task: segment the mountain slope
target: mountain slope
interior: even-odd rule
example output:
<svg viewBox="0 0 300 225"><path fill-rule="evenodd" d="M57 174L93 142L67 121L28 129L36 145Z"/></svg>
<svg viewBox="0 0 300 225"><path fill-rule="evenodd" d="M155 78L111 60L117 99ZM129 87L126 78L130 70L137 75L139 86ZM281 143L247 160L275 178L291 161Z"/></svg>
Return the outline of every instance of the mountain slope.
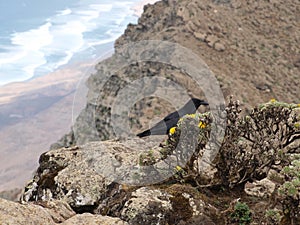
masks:
<svg viewBox="0 0 300 225"><path fill-rule="evenodd" d="M179 1L163 0L152 5L147 5L137 25L129 24L125 32L115 43L116 53L110 58L96 66L97 72L90 77L88 81L89 92L87 105L78 118L71 132L51 147L53 148L75 144L82 144L90 141L111 139L115 137L115 131L112 125L112 106L119 92L133 82L142 78L161 77L176 82L192 95L199 97L204 97L205 93L193 84L196 83L188 77L178 68L157 62L137 62L114 70L109 68L117 67L126 54L121 47L129 43L147 40L162 40L178 44L189 49L204 61L216 77L218 81L224 96L233 95L247 108L274 98L285 102L298 102L300 98L299 86L300 54L300 38L299 4L294 0L283 1L277 0L259 2L252 0L246 2L234 1L185 0ZM146 98L142 101L137 101L131 108L129 119L131 125L129 134L133 135L139 131L150 127L149 122L155 118L162 118L174 109L174 103L179 102L179 97L174 97L177 101L170 102L156 98ZM152 87L157 88L157 83Z"/></svg>

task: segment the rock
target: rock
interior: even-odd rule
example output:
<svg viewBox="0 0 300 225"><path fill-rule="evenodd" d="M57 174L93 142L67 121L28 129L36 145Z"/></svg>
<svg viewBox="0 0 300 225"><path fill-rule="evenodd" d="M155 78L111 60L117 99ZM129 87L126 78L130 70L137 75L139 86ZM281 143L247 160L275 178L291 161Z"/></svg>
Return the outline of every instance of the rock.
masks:
<svg viewBox="0 0 300 225"><path fill-rule="evenodd" d="M162 224L167 224L172 213L172 205L170 199L172 196L166 192L161 190L146 188L148 187L143 187L133 192L131 197L125 204L123 209L121 213L121 218L126 221L127 221L131 224L145 224L149 225Z"/></svg>
<svg viewBox="0 0 300 225"><path fill-rule="evenodd" d="M187 221L191 219L198 221L197 217L208 216L218 211L213 207L197 197L197 193L194 188L182 185L174 185L166 189L153 188L147 187L148 178L151 185L155 182L155 172L150 176L143 177L144 170L140 169L136 170L141 162L140 156L144 157L146 152L149 151L146 155L150 161L143 160L142 162L151 165L150 168L155 168L151 163L160 163L155 160L152 162L152 158L159 157L159 149L156 145L157 142L146 141L137 138L131 140L94 142L81 146L51 150L43 154L40 158L40 165L33 179L26 188L22 197L23 202L41 202L40 205L53 211L51 219L55 222L63 222L66 218L73 216L68 214L64 215L56 212L57 204L53 206L52 201L57 200L64 203L60 208L66 208L67 213L70 209L69 204L76 213L89 213L113 216L118 217L130 224L155 224L160 223L167 224L175 224L176 221ZM102 221L104 217L86 214L83 216L76 216L64 222L67 224L80 224L79 220ZM143 187L139 188L135 187L139 183L135 183L131 186L130 180L142 182L147 181ZM115 182L119 180L122 184ZM137 174L140 176L133 178ZM133 176L129 174L133 172ZM129 181L129 185L125 184ZM123 223L119 219L118 222Z"/></svg>
<svg viewBox="0 0 300 225"><path fill-rule="evenodd" d="M128 225L128 223L118 218L111 217L107 216L95 215L88 213L82 213L84 214L79 214L69 219L62 223L62 225L100 225L98 224L105 225L112 225L110 224L119 225Z"/></svg>
<svg viewBox="0 0 300 225"><path fill-rule="evenodd" d="M197 181L200 185L208 186L207 185L213 186L222 184L222 181L220 177L219 176L218 169L215 167L205 162L209 160L209 159L204 160L203 157L198 157L194 162L194 170L198 172L198 176Z"/></svg>
<svg viewBox="0 0 300 225"><path fill-rule="evenodd" d="M156 189L145 187L143 187L133 192L130 199L125 204L120 215L122 219L129 222L129 224L141 224L141 223L149 225L160 224L202 224L198 222L202 220L210 223L206 224L213 224L211 216L217 214L217 209L199 198L197 190L187 185L180 185L176 184L164 189Z"/></svg>
<svg viewBox="0 0 300 225"><path fill-rule="evenodd" d="M182 221L177 225L216 225L212 220L211 218L205 215L198 215L200 216L196 216L187 221L186 222Z"/></svg>
<svg viewBox="0 0 300 225"><path fill-rule="evenodd" d="M75 213L67 203L59 200L52 200L50 201L44 201L36 202L35 204L39 205L46 209L50 214L52 219L55 223L60 223L74 216L75 214Z"/></svg>
<svg viewBox="0 0 300 225"><path fill-rule="evenodd" d="M194 32L193 35L198 39L202 41L206 41L205 40L207 36L207 35L202 33L196 32Z"/></svg>
<svg viewBox="0 0 300 225"><path fill-rule="evenodd" d="M23 224L34 225L38 224L49 225L61 224L66 225L72 225L74 224L79 225L83 225L87 224L91 225L95 224L108 225L112 224L121 225L127 225L128 223L118 218L108 217L110 216L93 215L89 213L85 213L76 215L74 211L70 207L66 202L54 200L55 201L42 201L34 203L22 204L13 202L6 200L0 198L0 224Z"/></svg>
<svg viewBox="0 0 300 225"><path fill-rule="evenodd" d="M46 203L40 203L41 205L38 205L31 203L23 205L23 204L13 202L6 200L0 198L0 224L26 224L31 225L29 224L35 225L37 224L50 225L63 222L64 220L69 218L75 215L75 213L66 203L59 201L54 201ZM40 206L43 205L50 208L45 208Z"/></svg>
<svg viewBox="0 0 300 225"><path fill-rule="evenodd" d="M273 169L270 169L267 175L267 177L268 179L276 184L281 184L283 183L285 179L284 180L284 175L280 173ZM281 168L280 168L279 171L283 169Z"/></svg>
<svg viewBox="0 0 300 225"><path fill-rule="evenodd" d="M217 37L213 35L208 35L205 40L206 40L206 41L208 45L208 46L213 47L215 43L219 41L218 37Z"/></svg>
<svg viewBox="0 0 300 225"><path fill-rule="evenodd" d="M218 51L224 51L225 49L225 47L222 43L218 42L214 44L214 49Z"/></svg>
<svg viewBox="0 0 300 225"><path fill-rule="evenodd" d="M199 192L194 188L188 185L184 185L174 184L166 189L169 194L174 195L171 199L172 206L173 210L173 216L170 224L174 224L176 220L177 221L182 221L188 224L198 224L194 221L199 221L198 218L208 218L204 221L212 221L214 217L218 214L218 210L199 196Z"/></svg>
<svg viewBox="0 0 300 225"><path fill-rule="evenodd" d="M270 197L274 191L276 186L274 182L271 181L267 178L265 178L259 181L256 181L252 183L248 182L245 185L245 191L248 195L258 197Z"/></svg>
<svg viewBox="0 0 300 225"><path fill-rule="evenodd" d="M119 186L114 185L115 181L128 183L132 182L147 181L142 176L142 172L139 168L140 159L139 155L152 148L154 144L151 141L147 142L141 139L137 138L126 141L115 141L93 142L80 147L64 148L49 151L43 154L40 158L40 165L33 179L25 189L22 198L23 202L42 200L58 199L67 202L75 211L79 212L86 211L90 212L97 208L100 203L104 200L108 193L114 188L119 191ZM134 177L136 172L140 174L140 179ZM153 177L148 176L148 179L153 179Z"/></svg>

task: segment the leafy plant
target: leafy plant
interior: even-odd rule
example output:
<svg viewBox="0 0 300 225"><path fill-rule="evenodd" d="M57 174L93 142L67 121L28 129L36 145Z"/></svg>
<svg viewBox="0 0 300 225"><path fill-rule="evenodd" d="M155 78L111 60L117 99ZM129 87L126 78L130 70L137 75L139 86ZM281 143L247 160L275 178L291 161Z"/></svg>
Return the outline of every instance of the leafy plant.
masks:
<svg viewBox="0 0 300 225"><path fill-rule="evenodd" d="M300 159L295 159L297 160L292 161L290 165L283 168L282 173L285 177L285 182L279 187L278 191L281 198L281 200L283 208L283 213L286 218L292 223L290 224L298 224L300 216Z"/></svg>
<svg viewBox="0 0 300 225"><path fill-rule="evenodd" d="M290 161L287 155L299 152L300 129L298 125L300 120L299 106L295 104L290 104L279 102L273 99L269 102L254 108L249 115L242 117L238 102L231 99L226 109L227 113L227 127L222 145L216 163L220 176L224 185L234 186L245 182L250 179L255 179L259 180L265 178L268 171L275 164L288 165Z"/></svg>
<svg viewBox="0 0 300 225"><path fill-rule="evenodd" d="M230 214L231 220L232 222L236 222L240 225L245 225L250 224L251 220L251 213L249 208L247 204L246 203L238 202L237 202L234 208L234 211Z"/></svg>
<svg viewBox="0 0 300 225"><path fill-rule="evenodd" d="M208 140L214 141L214 137L210 137L213 124L211 122L217 123L217 118L212 118L211 113L188 115L181 119L173 133L169 136L167 144L163 146L164 157L177 151L176 157L189 161L185 167L188 172L188 177L194 179L199 186L220 185L232 187L242 184L249 180L260 180L266 177L269 170L276 169L276 163L284 166L290 163L289 155L299 152L300 130L300 105L280 102L273 99L269 102L256 107L247 115L243 116L240 108L239 101L234 101L231 97L225 110L227 122L225 134L222 144L216 139L216 146L220 146L219 152L214 161L212 166L216 168L217 174L213 179L205 179L206 175L201 174L201 168L198 163L206 149ZM190 160L182 154L188 146L193 146L189 149L196 149ZM182 132L185 126L189 130ZM193 133L194 126L197 126ZM195 137L195 132L199 137ZM197 146L194 148L195 141ZM185 137L181 136L185 133Z"/></svg>
<svg viewBox="0 0 300 225"><path fill-rule="evenodd" d="M280 223L281 217L282 219L282 214L280 210L272 209L270 209L266 211L265 215L268 220L270 223L275 225Z"/></svg>

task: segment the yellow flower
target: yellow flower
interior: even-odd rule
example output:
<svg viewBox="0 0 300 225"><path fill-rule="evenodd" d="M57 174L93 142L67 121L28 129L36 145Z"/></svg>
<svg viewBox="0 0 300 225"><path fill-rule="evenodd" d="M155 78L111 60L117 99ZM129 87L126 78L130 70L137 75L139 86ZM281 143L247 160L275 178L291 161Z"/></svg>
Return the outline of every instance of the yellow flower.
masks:
<svg viewBox="0 0 300 225"><path fill-rule="evenodd" d="M300 108L300 104L296 104L298 105L296 106Z"/></svg>
<svg viewBox="0 0 300 225"><path fill-rule="evenodd" d="M196 115L194 114L187 114L187 117L191 118L195 118Z"/></svg>
<svg viewBox="0 0 300 225"><path fill-rule="evenodd" d="M175 168L177 171L182 171L183 170L182 167L181 167L177 165Z"/></svg>
<svg viewBox="0 0 300 225"><path fill-rule="evenodd" d="M200 121L198 125L198 127L202 129L206 128L206 124L201 121Z"/></svg>
<svg viewBox="0 0 300 225"><path fill-rule="evenodd" d="M170 135L173 135L176 131L176 127L172 127L172 129L171 127L169 131Z"/></svg>
<svg viewBox="0 0 300 225"><path fill-rule="evenodd" d="M275 103L276 101L276 99L274 98L270 100L271 103Z"/></svg>

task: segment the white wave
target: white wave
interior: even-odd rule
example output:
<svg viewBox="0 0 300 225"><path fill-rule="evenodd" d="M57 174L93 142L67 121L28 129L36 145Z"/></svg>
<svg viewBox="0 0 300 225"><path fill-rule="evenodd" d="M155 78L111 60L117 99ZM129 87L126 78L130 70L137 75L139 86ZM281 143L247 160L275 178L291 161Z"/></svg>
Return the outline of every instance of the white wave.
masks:
<svg viewBox="0 0 300 225"><path fill-rule="evenodd" d="M9 51L8 52L0 53L0 65L2 65L12 63L16 63L28 57L32 57L32 52L39 51L39 49L51 43L52 39L52 37L50 33L49 32L49 28L51 27L51 23L48 22L37 29L30 30L25 32L17 33L12 34L11 43L14 45L5 49Z"/></svg>
<svg viewBox="0 0 300 225"><path fill-rule="evenodd" d="M52 36L49 31L52 24L48 22L40 27L39 28L24 32L12 34L11 42L14 46L10 47L8 52L0 53L0 65L1 70L9 72L14 71L18 72L18 80L24 80L34 76L34 72L36 67L43 65L46 61L43 52L40 51L41 48L48 45L52 42ZM16 77L12 76L11 79L16 79Z"/></svg>
<svg viewBox="0 0 300 225"><path fill-rule="evenodd" d="M37 29L34 29L29 31L18 33L13 34L11 40L13 45L22 46L23 46L24 50L37 51L42 47L51 44L52 40L52 36L49 31L49 28L53 25L49 22L47 22L47 23L41 26Z"/></svg>
<svg viewBox="0 0 300 225"><path fill-rule="evenodd" d="M6 52L0 52L0 74L10 73L12 80L24 80L40 74L36 74L37 72L46 71L50 72L66 64L72 60L73 56L81 52L87 51L91 48L114 41L118 36L122 34L126 26L129 21L126 22L127 17L132 14L130 8L135 0L131 1L121 1L105 4L100 4L95 0L90 0L88 5L84 1L81 5L77 5L58 12L53 16L47 19L44 24L37 28L22 32L12 34L11 39L12 46L5 48ZM92 37L90 33L98 30L100 33ZM0 76L0 85L3 80ZM90 35L85 36L86 32ZM98 39L99 35L102 39Z"/></svg>

